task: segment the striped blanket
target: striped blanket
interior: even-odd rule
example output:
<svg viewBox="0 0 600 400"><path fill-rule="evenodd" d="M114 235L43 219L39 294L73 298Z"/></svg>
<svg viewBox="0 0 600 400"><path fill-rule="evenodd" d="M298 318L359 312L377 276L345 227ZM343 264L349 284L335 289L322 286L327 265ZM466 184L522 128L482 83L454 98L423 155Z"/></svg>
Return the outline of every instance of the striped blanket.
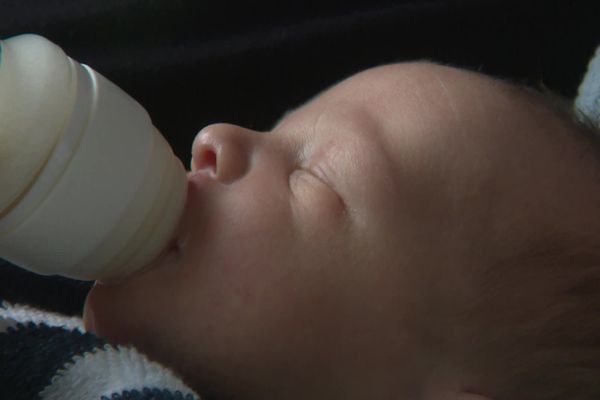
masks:
<svg viewBox="0 0 600 400"><path fill-rule="evenodd" d="M0 399L5 400L67 400L71 399L84 400L195 400L200 398L170 370L152 361L131 347L113 346L96 336L85 331L81 318L64 316L56 313L44 311L25 305L19 305L0 301Z"/></svg>

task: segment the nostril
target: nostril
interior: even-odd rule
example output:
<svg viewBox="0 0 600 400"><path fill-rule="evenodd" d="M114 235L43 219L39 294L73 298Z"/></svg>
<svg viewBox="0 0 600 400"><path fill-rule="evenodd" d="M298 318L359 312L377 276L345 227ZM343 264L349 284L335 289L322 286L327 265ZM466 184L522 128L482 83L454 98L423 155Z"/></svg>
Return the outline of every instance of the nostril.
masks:
<svg viewBox="0 0 600 400"><path fill-rule="evenodd" d="M205 168L210 168L214 170L212 171L216 171L217 160L217 156L215 151L211 149L208 149L203 153L201 157L202 157L201 163L204 167Z"/></svg>
<svg viewBox="0 0 600 400"><path fill-rule="evenodd" d="M224 184L229 184L236 180L245 174L249 166L249 159L253 151L255 142L253 136L248 133L254 132L237 126L228 124L214 124L202 129L195 139L192 145L192 155L191 166L192 172L199 171L203 171L210 174L218 181Z"/></svg>
<svg viewBox="0 0 600 400"><path fill-rule="evenodd" d="M217 154L215 149L210 146L203 145L192 153L192 171L203 170L208 170L212 173L216 175L217 165Z"/></svg>

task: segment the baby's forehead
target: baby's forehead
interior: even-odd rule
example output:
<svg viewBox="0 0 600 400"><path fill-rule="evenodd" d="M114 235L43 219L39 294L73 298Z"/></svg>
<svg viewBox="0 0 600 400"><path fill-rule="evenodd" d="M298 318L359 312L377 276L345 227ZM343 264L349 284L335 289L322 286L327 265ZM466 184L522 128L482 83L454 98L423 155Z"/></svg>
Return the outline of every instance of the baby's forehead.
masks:
<svg viewBox="0 0 600 400"><path fill-rule="evenodd" d="M295 130L310 135L311 140L320 141L320 136L330 134L332 130L339 132L360 133L359 137L382 142L382 146L394 156L417 144L435 147L446 141L454 143L465 140L486 141L502 139L517 132L522 124L525 131L540 122L530 123L537 118L543 121L547 119L548 108L540 106L534 95L519 87L476 73L429 63L403 63L372 68L342 81L320 94L285 118L286 130Z"/></svg>
<svg viewBox="0 0 600 400"><path fill-rule="evenodd" d="M385 119L394 114L407 118L412 116L411 112L418 113L420 119L425 115L438 116L447 114L447 110L452 108L458 99L487 95L493 92L495 83L492 79L465 71L426 62L412 62L386 65L368 69L348 77L320 93L296 109L288 111L280 121L288 120L301 121L325 114L339 114L344 117L358 116L364 118L369 116L379 119Z"/></svg>
<svg viewBox="0 0 600 400"><path fill-rule="evenodd" d="M354 75L331 88L315 99L314 107L351 111L359 116L367 116L384 127L383 131L395 136L400 132L425 127L444 127L447 132L459 130L463 132L474 129L476 134L497 132L502 136L509 135L520 126L531 131L534 125L540 128L544 125L560 123L571 118L565 107L556 107L556 101L534 90L475 72L426 62L414 62L387 65L370 69Z"/></svg>
<svg viewBox="0 0 600 400"><path fill-rule="evenodd" d="M502 148L508 148L520 142L535 143L540 147L563 141L551 131L569 131L568 119L554 108L539 94L527 89L477 73L430 63L417 62L387 65L370 69L349 77L319 95L296 111L288 118L299 131L311 131L315 140L322 134L328 134L332 129L362 133L366 140L378 140L392 159L405 156L408 148L413 154L424 152L433 157L447 158L457 148L468 146L462 157L469 157L473 152L498 151Z"/></svg>
<svg viewBox="0 0 600 400"><path fill-rule="evenodd" d="M302 107L302 116L313 116L323 114L337 114L341 120L347 118L357 121L361 119L369 119L383 126L384 131L396 131L400 127L409 128L414 124L434 123L447 120L456 120L464 117L467 108L473 114L473 102L478 110L485 111L484 104L490 104L494 98L507 97L507 85L484 76L457 69L429 63L418 62L394 64L372 68L354 75L338 83L314 98Z"/></svg>

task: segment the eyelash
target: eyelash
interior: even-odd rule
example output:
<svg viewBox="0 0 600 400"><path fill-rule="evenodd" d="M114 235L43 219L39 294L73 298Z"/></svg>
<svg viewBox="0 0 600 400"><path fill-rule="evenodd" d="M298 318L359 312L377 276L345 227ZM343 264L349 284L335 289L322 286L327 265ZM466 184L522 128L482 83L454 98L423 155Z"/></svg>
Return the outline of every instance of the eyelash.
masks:
<svg viewBox="0 0 600 400"><path fill-rule="evenodd" d="M321 182L321 184L326 185L324 186L330 187L330 185L311 168L306 167L302 166L297 166L293 171L292 169L292 174L296 172L299 172L307 174L311 176Z"/></svg>

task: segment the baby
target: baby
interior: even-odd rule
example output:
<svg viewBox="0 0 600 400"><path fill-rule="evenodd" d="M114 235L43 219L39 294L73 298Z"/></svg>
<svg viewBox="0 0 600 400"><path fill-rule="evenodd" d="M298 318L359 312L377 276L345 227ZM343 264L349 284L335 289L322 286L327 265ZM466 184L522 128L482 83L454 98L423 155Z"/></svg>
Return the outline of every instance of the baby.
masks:
<svg viewBox="0 0 600 400"><path fill-rule="evenodd" d="M475 73L427 63L406 63L370 69L341 82L283 118L270 132L258 132L224 123L204 127L193 144L187 204L176 246L143 273L120 283L97 283L86 300L86 327L116 343L129 343L180 373L189 384L210 399L426 399L463 400L598 399L600 391L600 159L590 129L575 122L568 113L538 93Z"/></svg>

